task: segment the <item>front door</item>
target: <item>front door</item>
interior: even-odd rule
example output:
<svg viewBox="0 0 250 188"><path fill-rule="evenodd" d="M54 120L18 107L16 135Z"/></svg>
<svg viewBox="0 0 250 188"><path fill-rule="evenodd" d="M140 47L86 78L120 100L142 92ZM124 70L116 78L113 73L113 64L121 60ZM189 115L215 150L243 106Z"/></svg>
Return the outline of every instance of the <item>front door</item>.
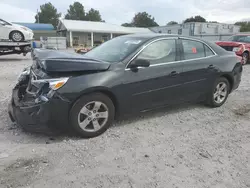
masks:
<svg viewBox="0 0 250 188"><path fill-rule="evenodd" d="M148 44L136 57L132 62L137 59L145 59L150 61L150 67L144 68L140 68L136 71L129 68L129 64L125 71L124 76L123 87L125 88L125 92L123 94L127 96L128 100L123 102L123 104L128 111L128 113L132 111L142 111L172 103L180 97L182 82L182 66L180 62L178 62L178 51L176 47L176 41L175 37L170 39L158 39Z"/></svg>
<svg viewBox="0 0 250 188"><path fill-rule="evenodd" d="M184 83L183 88L185 91L185 100L194 100L199 98L203 99L207 93L210 91L213 84L216 78L217 70L213 63L215 57L216 59L216 54L204 43L198 40L184 39L180 39L181 49L181 57L183 65L183 73Z"/></svg>

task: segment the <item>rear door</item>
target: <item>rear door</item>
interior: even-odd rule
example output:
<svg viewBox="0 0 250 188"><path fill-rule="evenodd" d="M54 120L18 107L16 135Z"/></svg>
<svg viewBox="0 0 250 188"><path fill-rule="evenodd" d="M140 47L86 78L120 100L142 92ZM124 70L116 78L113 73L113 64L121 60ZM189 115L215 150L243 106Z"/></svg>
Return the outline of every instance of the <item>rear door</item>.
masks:
<svg viewBox="0 0 250 188"><path fill-rule="evenodd" d="M203 42L198 40L192 39L180 38L181 50L181 57L183 65L183 73L184 83L183 88L185 91L185 100L194 100L198 98L203 98L207 92L211 90L211 87L214 82L216 78L217 69L214 63L216 58L216 53L208 45Z"/></svg>
<svg viewBox="0 0 250 188"><path fill-rule="evenodd" d="M1 19L0 20L0 39L9 39L9 34L12 28L12 26L8 23Z"/></svg>
<svg viewBox="0 0 250 188"><path fill-rule="evenodd" d="M0 39L5 39L4 36L5 30L4 26L4 22L0 19Z"/></svg>
<svg viewBox="0 0 250 188"><path fill-rule="evenodd" d="M152 42L145 47L130 63L137 59L145 59L150 61L150 67L144 68L139 68L137 72L129 68L129 64L125 71L124 76L123 87L124 95L128 96L128 101L123 101L123 105L127 111L140 111L149 109L164 105L173 103L178 97L180 93L182 82L181 73L182 75L182 66L179 62L179 51L176 46L176 38L166 38L164 39L158 39Z"/></svg>

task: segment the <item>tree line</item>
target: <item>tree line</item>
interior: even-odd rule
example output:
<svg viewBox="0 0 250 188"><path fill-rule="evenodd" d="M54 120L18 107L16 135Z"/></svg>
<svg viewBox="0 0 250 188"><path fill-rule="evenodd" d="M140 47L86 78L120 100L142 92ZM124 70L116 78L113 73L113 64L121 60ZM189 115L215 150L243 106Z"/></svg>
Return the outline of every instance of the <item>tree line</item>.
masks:
<svg viewBox="0 0 250 188"><path fill-rule="evenodd" d="M106 21L102 20L101 15L99 11L92 8L87 12L85 12L85 9L83 5L79 2L75 2L71 5L69 5L69 7L65 16L65 19L74 20L91 21L104 22ZM58 25L59 19L62 15L62 14L58 12L58 11L53 4L49 2L50 3L46 3L40 6L40 11L36 14L35 19L36 20L35 23L49 23L53 25L55 27Z"/></svg>
<svg viewBox="0 0 250 188"><path fill-rule="evenodd" d="M88 11L86 13L84 6L79 2L74 2L74 3L70 5L64 18L70 20L77 20L90 21L105 22L105 20L103 20L99 11L92 8ZM53 4L49 2L44 4L40 6L40 11L36 14L35 19L36 19L35 23L50 23L55 27L58 25L59 19L62 15L62 14L58 12L58 11ZM127 23L123 23L122 26L129 27L153 27L158 26L160 25L156 22L154 17L146 12L139 12L132 18L131 22ZM180 23L197 22L219 23L216 21L207 21L206 19L199 15L198 15L186 19ZM250 20L249 22L245 21L247 22L237 22L234 24L241 26L241 32L245 32L250 31ZM167 25L174 25L179 23L175 21L171 21L166 24Z"/></svg>

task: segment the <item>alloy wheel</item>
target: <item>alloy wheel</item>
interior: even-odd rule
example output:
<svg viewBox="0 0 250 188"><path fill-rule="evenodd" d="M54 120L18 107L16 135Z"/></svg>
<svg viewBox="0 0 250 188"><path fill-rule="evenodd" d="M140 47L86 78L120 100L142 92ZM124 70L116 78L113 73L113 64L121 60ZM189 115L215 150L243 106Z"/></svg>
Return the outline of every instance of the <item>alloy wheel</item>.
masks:
<svg viewBox="0 0 250 188"><path fill-rule="evenodd" d="M87 103L80 111L78 115L78 123L81 129L87 132L95 132L99 130L107 123L109 115L108 107L103 103L99 101L94 101Z"/></svg>
<svg viewBox="0 0 250 188"><path fill-rule="evenodd" d="M218 83L215 89L213 97L214 97L214 101L218 104L220 104L224 102L227 96L228 92L228 87L226 83L225 82L222 82Z"/></svg>
<svg viewBox="0 0 250 188"><path fill-rule="evenodd" d="M22 37L21 33L16 32L16 33L13 34L13 39L16 41L21 41L22 39Z"/></svg>

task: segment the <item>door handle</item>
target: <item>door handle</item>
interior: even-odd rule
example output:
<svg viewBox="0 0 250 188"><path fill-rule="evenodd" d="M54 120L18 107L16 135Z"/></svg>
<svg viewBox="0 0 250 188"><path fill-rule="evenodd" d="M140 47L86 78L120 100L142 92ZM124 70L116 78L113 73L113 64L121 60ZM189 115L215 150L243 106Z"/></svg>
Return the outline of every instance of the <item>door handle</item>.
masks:
<svg viewBox="0 0 250 188"><path fill-rule="evenodd" d="M175 71L172 71L170 74L170 76L177 76L179 73Z"/></svg>
<svg viewBox="0 0 250 188"><path fill-rule="evenodd" d="M209 64L208 69L214 69L216 67L214 65L210 65Z"/></svg>
<svg viewBox="0 0 250 188"><path fill-rule="evenodd" d="M209 65L207 68L208 73L209 72L214 72L219 70L213 65Z"/></svg>

